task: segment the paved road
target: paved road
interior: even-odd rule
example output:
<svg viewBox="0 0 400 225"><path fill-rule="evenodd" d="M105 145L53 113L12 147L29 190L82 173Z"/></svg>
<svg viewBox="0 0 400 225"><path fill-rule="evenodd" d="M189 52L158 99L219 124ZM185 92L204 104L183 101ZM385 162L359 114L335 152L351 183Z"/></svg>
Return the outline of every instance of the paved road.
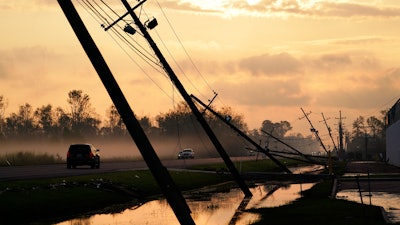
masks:
<svg viewBox="0 0 400 225"><path fill-rule="evenodd" d="M144 161L134 161L130 162L102 162L100 169L92 169L88 166L82 166L75 169L67 169L65 164L42 165L32 166L20 166L0 167L0 181L5 181L27 179L46 178L70 176L110 172L144 169L148 168ZM166 160L162 161L163 165L168 168L180 168L184 169L190 166L194 165L212 163L223 162L221 158L209 158L205 159L199 159L177 160ZM243 157L237 158L232 158L232 161L247 160L251 158Z"/></svg>

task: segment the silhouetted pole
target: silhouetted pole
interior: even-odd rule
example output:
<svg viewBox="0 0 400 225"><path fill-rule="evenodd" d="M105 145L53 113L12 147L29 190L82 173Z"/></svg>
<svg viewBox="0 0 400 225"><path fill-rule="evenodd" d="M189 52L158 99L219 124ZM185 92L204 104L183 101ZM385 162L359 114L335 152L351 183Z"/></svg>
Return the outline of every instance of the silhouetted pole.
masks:
<svg viewBox="0 0 400 225"><path fill-rule="evenodd" d="M222 158L239 186L245 195L246 196L252 196L252 194L231 160L221 144L212 130L201 113L196 106L183 86L166 60L157 46L148 32L126 0L121 0L127 10L131 16L134 22L138 27L143 35L150 45L168 75L188 105L207 134Z"/></svg>
<svg viewBox="0 0 400 225"><path fill-rule="evenodd" d="M304 154L295 148L288 144L284 142L278 138L272 135L272 133L267 132L263 130L260 131L268 135L274 139L282 144L283 144L299 154L300 155L307 159L310 163L320 164L320 163L312 159L307 155Z"/></svg>
<svg viewBox="0 0 400 225"><path fill-rule="evenodd" d="M341 111L339 111L339 118L335 118L338 119L339 119L338 127L339 133L339 159L343 159L345 158L343 142L343 124L342 120L347 118L343 117L342 116Z"/></svg>
<svg viewBox="0 0 400 225"><path fill-rule="evenodd" d="M325 118L323 113L321 113L321 114L323 118L323 120L325 124L327 129L332 142L334 146L334 150L335 150L338 157L339 157L339 155L337 147L332 136L331 129L328 125Z"/></svg>
<svg viewBox="0 0 400 225"><path fill-rule="evenodd" d="M152 174L163 192L167 200L181 224L185 224L193 225L195 224L190 214L191 213L190 209L185 200L176 186L167 170L162 164L147 137L139 122L136 118L107 64L86 28L78 13L70 0L57 0L80 42L109 94L114 104L125 124L127 129L132 137L143 157Z"/></svg>
<svg viewBox="0 0 400 225"><path fill-rule="evenodd" d="M249 137L245 134L239 129L231 123L229 122L222 116L205 104L199 99L193 95L190 96L194 99L218 118L226 124L232 129L235 131L246 140L251 143L251 144L257 148L257 151L264 153L266 155L281 168L281 169L290 174L292 173L289 169L278 160L270 154L267 150L263 148Z"/></svg>
<svg viewBox="0 0 400 225"><path fill-rule="evenodd" d="M326 153L328 153L328 151L327 151L325 146L322 141L318 133L318 130L316 130L308 117L308 116L304 111L301 107L301 109L305 117L308 121L311 127L310 131L311 129L311 133L312 132L314 133L322 148L323 148Z"/></svg>

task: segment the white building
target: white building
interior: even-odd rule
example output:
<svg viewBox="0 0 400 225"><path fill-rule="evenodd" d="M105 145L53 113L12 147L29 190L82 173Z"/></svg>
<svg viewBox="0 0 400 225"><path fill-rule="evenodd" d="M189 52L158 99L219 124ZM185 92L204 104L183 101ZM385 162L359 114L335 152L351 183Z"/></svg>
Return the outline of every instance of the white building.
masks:
<svg viewBox="0 0 400 225"><path fill-rule="evenodd" d="M389 164L394 165L400 167L400 98L392 107L388 112L386 116L386 126L387 124L386 133L386 160L387 160Z"/></svg>

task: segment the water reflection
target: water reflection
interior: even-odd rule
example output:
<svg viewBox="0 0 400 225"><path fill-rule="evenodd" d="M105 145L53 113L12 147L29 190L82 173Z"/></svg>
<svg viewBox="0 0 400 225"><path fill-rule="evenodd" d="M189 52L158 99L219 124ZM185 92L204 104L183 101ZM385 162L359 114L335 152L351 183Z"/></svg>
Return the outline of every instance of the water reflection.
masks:
<svg viewBox="0 0 400 225"><path fill-rule="evenodd" d="M300 192L308 189L312 187L315 183L305 183L307 184L271 185L260 184L255 187L250 189L254 196L248 201L243 201L244 195L240 189L234 189L225 193L208 193L201 197L191 198L185 195L188 204L192 212L192 217L197 225L245 225L253 223L259 219L259 215L251 213L241 213L243 209L270 207L274 207L284 205L300 197ZM127 209L121 213L115 214L100 214L85 218L74 219L57 224L59 225L84 225L88 224L105 225L126 225L130 224L137 225L173 225L180 224L165 198L148 202L134 209Z"/></svg>
<svg viewBox="0 0 400 225"><path fill-rule="evenodd" d="M400 194L394 194L383 192L371 192L371 196L366 196L364 192L361 198L360 193L355 189L350 189L338 192L336 196L338 198L356 202L365 204L369 204L383 207L387 213L389 218L388 218L391 222L396 223L400 222Z"/></svg>

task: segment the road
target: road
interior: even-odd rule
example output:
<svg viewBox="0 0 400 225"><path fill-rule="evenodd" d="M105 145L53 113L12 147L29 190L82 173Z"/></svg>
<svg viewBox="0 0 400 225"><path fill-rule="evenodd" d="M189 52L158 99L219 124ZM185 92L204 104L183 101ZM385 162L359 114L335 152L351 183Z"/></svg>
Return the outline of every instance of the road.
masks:
<svg viewBox="0 0 400 225"><path fill-rule="evenodd" d="M20 166L0 167L0 181L6 181L28 179L63 177L80 175L101 173L121 171L132 170L147 169L148 167L144 161L133 161L131 162L128 161L124 162L102 162L100 169L92 169L88 166L82 166L75 169L67 169L66 164L39 165L31 166ZM213 163L223 162L222 158L204 158L206 159L168 160L163 160L162 162L165 167L176 169L184 169L190 166L195 165ZM252 159L249 157L233 157L232 161L248 160Z"/></svg>

